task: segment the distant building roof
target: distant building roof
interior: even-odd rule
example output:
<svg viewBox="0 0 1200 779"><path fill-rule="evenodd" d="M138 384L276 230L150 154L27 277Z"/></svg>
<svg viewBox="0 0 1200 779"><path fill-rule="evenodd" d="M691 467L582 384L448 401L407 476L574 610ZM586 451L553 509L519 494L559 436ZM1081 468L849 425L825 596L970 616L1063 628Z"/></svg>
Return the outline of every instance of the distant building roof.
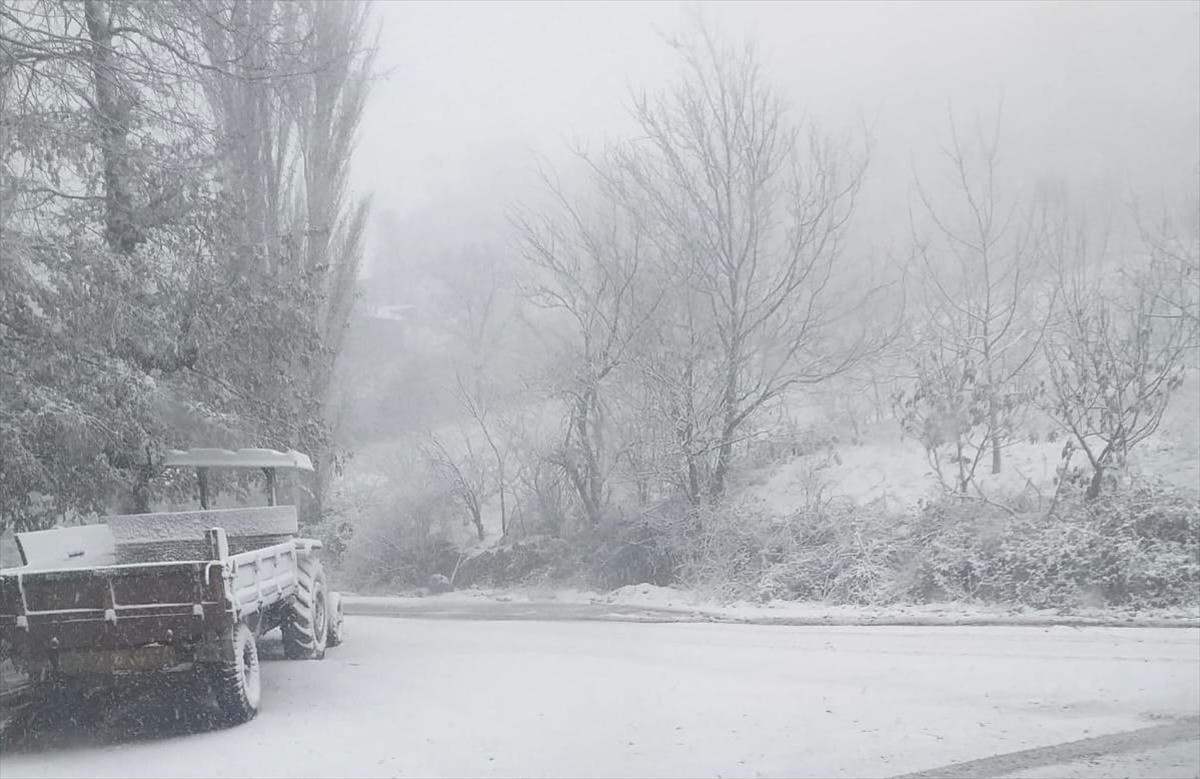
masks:
<svg viewBox="0 0 1200 779"><path fill-rule="evenodd" d="M415 305L409 305L392 305L375 307L370 314L373 318L400 321L404 321L410 318L411 312L415 310Z"/></svg>

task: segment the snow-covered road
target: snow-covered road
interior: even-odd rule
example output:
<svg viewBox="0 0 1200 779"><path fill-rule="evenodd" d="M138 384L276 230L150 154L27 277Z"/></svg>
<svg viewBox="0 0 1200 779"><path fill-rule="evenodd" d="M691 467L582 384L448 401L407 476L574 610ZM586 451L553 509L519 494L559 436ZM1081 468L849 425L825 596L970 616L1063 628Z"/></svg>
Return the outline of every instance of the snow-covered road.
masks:
<svg viewBox="0 0 1200 779"><path fill-rule="evenodd" d="M263 711L252 723L228 730L163 726L174 714L148 699L138 699L112 715L102 735L51 733L33 743L10 745L0 756L2 779L30 776L401 776L888 776L1163 724L1200 712L1200 631L1185 629L962 627L799 627L593 622L499 622L349 617L350 639L321 662L265 662ZM1175 735L1169 749L1190 777L1200 770L1200 743ZM263 654L279 657L278 642L267 638ZM1049 770L1034 761L1027 770Z"/></svg>

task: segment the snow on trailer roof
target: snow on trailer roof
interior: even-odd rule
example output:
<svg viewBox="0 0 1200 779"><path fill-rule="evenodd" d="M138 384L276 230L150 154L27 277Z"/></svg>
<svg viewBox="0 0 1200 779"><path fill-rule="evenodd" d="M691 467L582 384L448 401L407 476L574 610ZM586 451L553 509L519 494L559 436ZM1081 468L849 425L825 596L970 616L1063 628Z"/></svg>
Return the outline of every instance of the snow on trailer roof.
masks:
<svg viewBox="0 0 1200 779"><path fill-rule="evenodd" d="M267 449L249 449L231 450L212 448L193 448L186 450L169 450L164 461L164 466L199 467L259 468L293 469L311 471L315 470L308 455L292 450L285 452Z"/></svg>

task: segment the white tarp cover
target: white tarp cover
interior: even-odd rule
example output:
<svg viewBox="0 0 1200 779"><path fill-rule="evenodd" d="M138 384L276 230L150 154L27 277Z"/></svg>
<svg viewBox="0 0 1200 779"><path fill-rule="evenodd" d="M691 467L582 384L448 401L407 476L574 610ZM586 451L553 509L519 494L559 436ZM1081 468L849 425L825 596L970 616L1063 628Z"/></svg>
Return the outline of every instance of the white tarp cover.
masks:
<svg viewBox="0 0 1200 779"><path fill-rule="evenodd" d="M298 531L296 508L292 506L254 507L109 516L104 518L118 545L123 544L180 540L203 540L208 529L218 527L225 528L228 537L272 535L295 535Z"/></svg>
<svg viewBox="0 0 1200 779"><path fill-rule="evenodd" d="M310 458L304 454L291 449L286 452L267 449L248 449L232 450L212 448L193 448L186 450L169 450L164 461L165 466L293 469L309 471L314 471Z"/></svg>
<svg viewBox="0 0 1200 779"><path fill-rule="evenodd" d="M46 569L77 568L112 565L116 564L114 536L107 525L86 525L75 527L17 533L16 540L25 564L32 568Z"/></svg>
<svg viewBox="0 0 1200 779"><path fill-rule="evenodd" d="M106 523L15 534L23 561L29 568L41 570L96 567L135 562L162 562L172 560L200 559L195 544L203 544L207 529L222 526L230 539L296 535L298 531L296 508L291 506L274 506L110 516L103 517Z"/></svg>

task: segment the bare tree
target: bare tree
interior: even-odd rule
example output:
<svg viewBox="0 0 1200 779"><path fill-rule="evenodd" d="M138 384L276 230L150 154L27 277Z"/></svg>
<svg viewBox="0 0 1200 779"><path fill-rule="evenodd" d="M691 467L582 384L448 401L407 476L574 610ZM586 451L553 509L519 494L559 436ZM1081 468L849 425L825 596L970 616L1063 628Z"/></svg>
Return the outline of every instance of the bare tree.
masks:
<svg viewBox="0 0 1200 779"><path fill-rule="evenodd" d="M913 218L913 250L923 309L913 356L915 379L912 390L900 393L897 403L905 429L921 438L940 474L942 450L948 448L956 470L956 489L966 493L985 454L991 452L991 473L1001 472L1003 447L1014 438L1014 427L1033 398L1029 387L1021 385L1020 378L1038 353L1053 302L1040 301L1037 246L1038 224L1036 209L1002 190L999 148L1001 113L997 111L994 126L987 130L977 122L972 145L961 133L951 114L949 146L942 150L952 197L938 203L918 176L915 185L922 213L933 235L927 239Z"/></svg>
<svg viewBox="0 0 1200 779"><path fill-rule="evenodd" d="M427 319L450 339L454 353L449 355L457 373L462 374L463 382L474 395L481 391L480 385L494 379L502 361L508 357L506 346L514 316L514 291L511 286L511 269L500 249L486 245L470 245L428 259L421 264L421 275L430 282L425 292L424 310L429 312Z"/></svg>
<svg viewBox="0 0 1200 779"><path fill-rule="evenodd" d="M682 79L662 95L635 95L632 111L641 139L615 148L610 187L621 194L627 208L646 214L664 266L657 276L673 298L664 310L672 319L659 328L658 356L650 359L660 385L671 388L672 398L664 404L677 419L675 436L683 458L687 491L694 501L723 495L737 442L758 410L792 388L818 383L847 370L872 350L872 339L848 317L856 305L839 305L839 299L863 300L845 286L843 241L867 163L807 123L794 120L767 81L753 46L737 49L719 40L700 19L692 39L673 41L683 66Z"/></svg>
<svg viewBox="0 0 1200 779"><path fill-rule="evenodd" d="M492 459L494 488L499 500L501 535L507 535L509 530L509 499L510 495L509 470L510 451L512 446L511 434L493 404L496 400L495 385L489 382L476 381L473 387L469 386L460 375L456 375L457 389L455 396L458 402L482 437Z"/></svg>
<svg viewBox="0 0 1200 779"><path fill-rule="evenodd" d="M1086 455L1092 474L1085 497L1091 501L1100 495L1106 476L1113 467L1123 465L1131 449L1157 431L1171 394L1182 385L1188 357L1194 346L1194 322L1178 314L1174 297L1178 281L1176 274L1157 262L1150 246L1152 261L1133 271L1104 275L1103 253L1096 250L1081 227L1062 231L1056 244L1063 300L1062 313L1043 345L1050 375L1044 409L1072 435L1072 443ZM1069 458L1072 446L1067 448L1064 459Z"/></svg>
<svg viewBox="0 0 1200 779"><path fill-rule="evenodd" d="M1149 256L1149 273L1133 274L1130 280L1134 285L1146 286L1145 292L1155 297L1160 309L1158 316L1182 319L1185 326L1190 323L1192 339L1200 339L1200 193L1192 192L1180 214L1164 216L1158 224L1147 224L1135 213L1142 242Z"/></svg>
<svg viewBox="0 0 1200 779"><path fill-rule="evenodd" d="M508 532L511 494L509 463L512 446L507 409L512 403L510 354L506 348L514 315L514 295L504 272L504 254L489 246L467 246L456 252L445 253L422 264L424 281L431 282L424 288L428 321L442 339L444 357L452 374L446 380L446 395L453 400L452 413L465 418L491 454L495 492L498 496L502 536Z"/></svg>
<svg viewBox="0 0 1200 779"><path fill-rule="evenodd" d="M429 443L424 452L425 458L435 472L443 478L448 486L450 496L466 511L467 520L474 526L478 540L482 541L486 535L483 517L484 506L494 490L495 482L486 454L478 450L469 431L460 430L455 453L448 448L441 437L431 434L427 436Z"/></svg>
<svg viewBox="0 0 1200 779"><path fill-rule="evenodd" d="M627 363L631 347L643 331L663 293L642 283L651 247L643 220L627 210L626 205L601 177L596 178L598 194L594 202L572 200L557 180L547 174L542 177L553 211L539 215L526 211L513 216L523 254L533 270L528 295L533 305L556 313L568 327L565 381L558 381L556 390L566 407L564 439L555 459L575 488L589 523L598 524L608 501L608 480L613 468L610 413L605 391L615 372Z"/></svg>

